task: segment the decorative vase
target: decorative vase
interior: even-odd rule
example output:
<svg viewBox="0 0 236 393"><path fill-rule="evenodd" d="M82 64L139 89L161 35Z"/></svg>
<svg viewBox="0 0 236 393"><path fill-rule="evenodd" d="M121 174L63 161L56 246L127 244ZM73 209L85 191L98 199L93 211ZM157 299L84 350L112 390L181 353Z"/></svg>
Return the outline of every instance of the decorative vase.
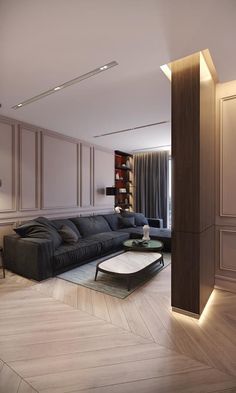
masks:
<svg viewBox="0 0 236 393"><path fill-rule="evenodd" d="M146 241L150 240L150 236L149 235L150 229L149 225L144 225L143 228L143 235L142 240Z"/></svg>
<svg viewBox="0 0 236 393"><path fill-rule="evenodd" d="M119 173L117 172L115 177L117 181L118 180L121 179L119 177Z"/></svg>

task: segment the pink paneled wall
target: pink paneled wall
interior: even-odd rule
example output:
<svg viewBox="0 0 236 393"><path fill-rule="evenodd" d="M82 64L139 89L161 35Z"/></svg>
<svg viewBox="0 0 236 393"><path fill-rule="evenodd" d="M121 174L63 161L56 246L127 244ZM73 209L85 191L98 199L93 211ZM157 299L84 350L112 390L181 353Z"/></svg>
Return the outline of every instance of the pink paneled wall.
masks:
<svg viewBox="0 0 236 393"><path fill-rule="evenodd" d="M112 211L114 206L114 198L105 195L105 187L114 185L114 155L113 151L62 135L53 131L45 130L38 127L0 116L0 178L1 182L0 193L0 245L4 234L11 232L14 225L40 215L51 217L57 217L96 214Z"/></svg>

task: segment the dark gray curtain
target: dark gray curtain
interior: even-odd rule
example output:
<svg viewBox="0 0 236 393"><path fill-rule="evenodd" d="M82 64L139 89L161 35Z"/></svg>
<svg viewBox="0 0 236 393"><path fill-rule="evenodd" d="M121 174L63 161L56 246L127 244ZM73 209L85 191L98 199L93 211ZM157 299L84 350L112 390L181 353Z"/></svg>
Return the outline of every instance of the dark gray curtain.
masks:
<svg viewBox="0 0 236 393"><path fill-rule="evenodd" d="M135 193L134 191L135 199L135 211L142 213L147 217L152 218L162 218L164 227L167 226L168 182L168 165L169 153L165 150L160 152L154 152L142 153L134 155L134 171Z"/></svg>

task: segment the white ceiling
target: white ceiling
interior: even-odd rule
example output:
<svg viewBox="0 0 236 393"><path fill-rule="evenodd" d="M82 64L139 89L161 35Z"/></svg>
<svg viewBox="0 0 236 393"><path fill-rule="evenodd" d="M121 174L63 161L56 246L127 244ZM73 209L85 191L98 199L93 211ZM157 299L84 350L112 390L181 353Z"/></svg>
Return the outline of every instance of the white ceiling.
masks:
<svg viewBox="0 0 236 393"><path fill-rule="evenodd" d="M234 40L236 36L236 0L19 0L0 0L0 47L1 59L0 92L1 114L11 117L111 148L129 151L157 146L170 144L170 124L157 126L121 134L94 139L94 135L165 120L170 120L170 83L159 68L162 64L205 48L210 50L220 81L236 80L236 53L234 49ZM13 105L78 76L113 60L117 61L119 65L107 71L17 110L10 109Z"/></svg>

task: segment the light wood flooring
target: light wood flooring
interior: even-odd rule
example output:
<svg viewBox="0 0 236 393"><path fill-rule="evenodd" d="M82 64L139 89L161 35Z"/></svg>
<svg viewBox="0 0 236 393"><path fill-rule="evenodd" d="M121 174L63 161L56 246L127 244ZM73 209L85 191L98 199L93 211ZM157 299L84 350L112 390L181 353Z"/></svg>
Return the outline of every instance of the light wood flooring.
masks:
<svg viewBox="0 0 236 393"><path fill-rule="evenodd" d="M236 294L219 290L215 290L200 321L171 312L170 303L170 265L150 281L123 300L119 299L55 278L39 283L35 283L8 272L6 279L0 281L0 393L31 393L35 392L52 393L134 393L206 393L210 392L227 393L236 393Z"/></svg>

